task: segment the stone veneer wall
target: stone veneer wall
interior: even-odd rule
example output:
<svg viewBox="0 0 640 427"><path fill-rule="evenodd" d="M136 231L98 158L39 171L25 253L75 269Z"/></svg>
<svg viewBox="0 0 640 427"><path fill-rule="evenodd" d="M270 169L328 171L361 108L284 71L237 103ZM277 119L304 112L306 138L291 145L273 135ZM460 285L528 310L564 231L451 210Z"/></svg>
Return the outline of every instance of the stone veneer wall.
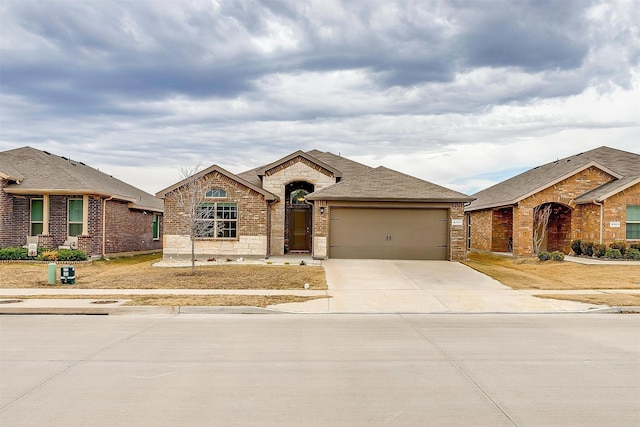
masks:
<svg viewBox="0 0 640 427"><path fill-rule="evenodd" d="M335 178L332 173L316 165L301 157L297 157L266 172L263 178L263 188L279 197L281 201L271 206L271 255L284 255L285 217L285 198L286 184L295 181L305 181L314 185L314 192L335 183ZM315 230L316 224L316 210L315 208L312 220L312 244L315 249L316 244L315 239L317 234Z"/></svg>

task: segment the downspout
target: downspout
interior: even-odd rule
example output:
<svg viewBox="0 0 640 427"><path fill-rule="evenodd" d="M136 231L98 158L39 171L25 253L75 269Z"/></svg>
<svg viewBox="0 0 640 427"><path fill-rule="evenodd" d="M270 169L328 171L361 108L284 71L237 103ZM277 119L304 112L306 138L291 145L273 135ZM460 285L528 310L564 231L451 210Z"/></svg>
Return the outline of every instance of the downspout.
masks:
<svg viewBox="0 0 640 427"><path fill-rule="evenodd" d="M600 217L599 236L599 244L603 244L603 217L604 213L603 208L603 203L598 202L597 200L593 200L594 204L600 207Z"/></svg>
<svg viewBox="0 0 640 427"><path fill-rule="evenodd" d="M267 222L266 227L267 237L267 241L265 259L269 259L271 250L271 206L277 202L277 200L275 200L267 202L267 219L266 217Z"/></svg>
<svg viewBox="0 0 640 427"><path fill-rule="evenodd" d="M106 244L106 202L111 200L115 197L113 196L110 197L105 199L103 199L102 220L102 258L105 258Z"/></svg>

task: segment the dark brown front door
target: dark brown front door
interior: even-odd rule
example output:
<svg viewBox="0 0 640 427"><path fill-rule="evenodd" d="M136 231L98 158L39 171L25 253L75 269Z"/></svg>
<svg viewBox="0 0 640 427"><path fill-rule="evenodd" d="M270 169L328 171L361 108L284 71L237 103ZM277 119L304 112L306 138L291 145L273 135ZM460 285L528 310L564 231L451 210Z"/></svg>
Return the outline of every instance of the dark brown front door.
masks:
<svg viewBox="0 0 640 427"><path fill-rule="evenodd" d="M309 251L311 248L311 209L299 209L295 208L290 210L289 219L289 251Z"/></svg>

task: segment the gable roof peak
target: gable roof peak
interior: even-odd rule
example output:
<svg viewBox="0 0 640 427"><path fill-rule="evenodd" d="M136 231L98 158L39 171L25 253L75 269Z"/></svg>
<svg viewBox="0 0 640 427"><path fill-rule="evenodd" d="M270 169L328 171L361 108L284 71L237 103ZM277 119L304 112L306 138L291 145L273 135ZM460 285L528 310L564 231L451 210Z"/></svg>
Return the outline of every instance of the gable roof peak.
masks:
<svg viewBox="0 0 640 427"><path fill-rule="evenodd" d="M330 172L337 178L342 178L342 172L336 168L326 163L310 154L306 153L301 150L297 150L297 151L258 169L256 172L258 176L264 176L270 170L287 162L300 157L305 159L310 162L315 164Z"/></svg>

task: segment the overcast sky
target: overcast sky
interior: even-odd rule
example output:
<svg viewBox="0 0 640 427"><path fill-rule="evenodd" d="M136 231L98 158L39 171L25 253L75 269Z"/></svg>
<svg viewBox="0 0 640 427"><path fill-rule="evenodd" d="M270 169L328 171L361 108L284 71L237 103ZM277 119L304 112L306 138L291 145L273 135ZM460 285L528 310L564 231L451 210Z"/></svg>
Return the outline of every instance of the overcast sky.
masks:
<svg viewBox="0 0 640 427"><path fill-rule="evenodd" d="M603 145L640 153L640 0L422 1L367 0L161 1L95 1L1 0L0 5L0 151L27 145L77 159L154 194L179 179L180 167L219 165L235 173L268 163L299 149L329 151L372 166L383 165L470 194L526 169Z"/></svg>

